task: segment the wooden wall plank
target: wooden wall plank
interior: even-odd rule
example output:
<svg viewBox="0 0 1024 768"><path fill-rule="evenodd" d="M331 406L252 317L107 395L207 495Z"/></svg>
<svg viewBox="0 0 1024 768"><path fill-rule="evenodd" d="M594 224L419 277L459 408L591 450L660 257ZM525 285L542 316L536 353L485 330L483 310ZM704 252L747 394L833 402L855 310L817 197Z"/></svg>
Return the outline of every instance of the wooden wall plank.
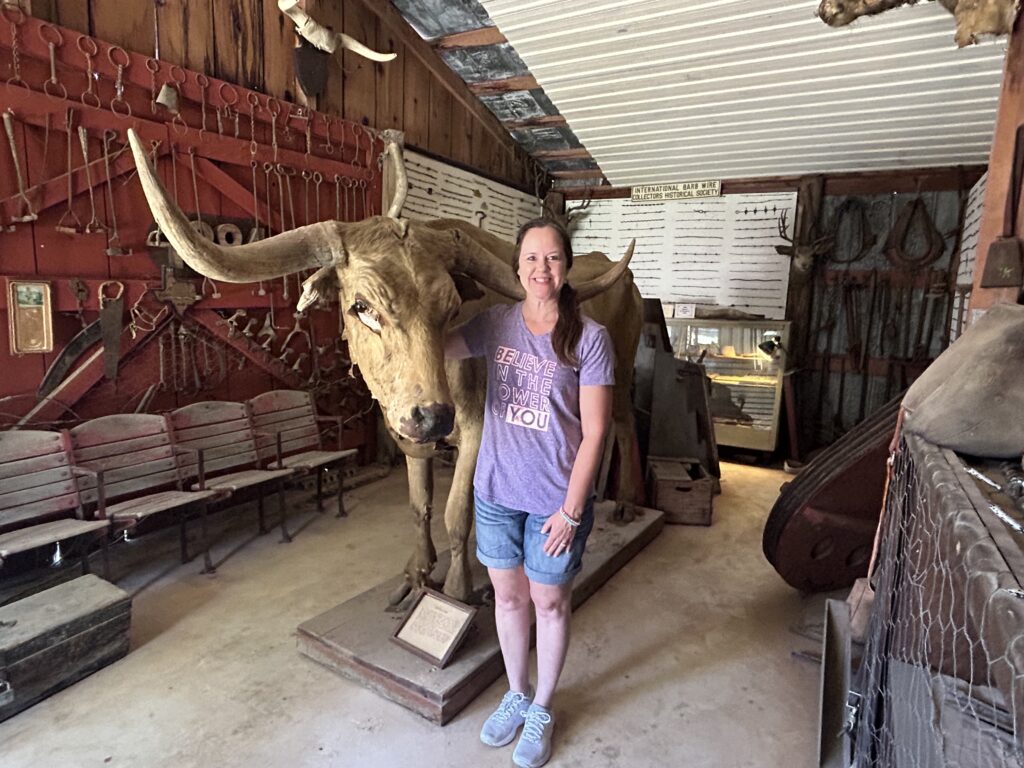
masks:
<svg viewBox="0 0 1024 768"><path fill-rule="evenodd" d="M376 115L376 75L374 62L346 50L341 55L341 62L344 69L344 85L345 93L343 117L364 125L372 125ZM377 18L360 2L348 2L345 7L343 32L373 49L377 49Z"/></svg>
<svg viewBox="0 0 1024 768"><path fill-rule="evenodd" d="M451 110L451 159L458 163L465 165L472 165L472 152L473 136L472 127L473 117L460 102L453 100Z"/></svg>
<svg viewBox="0 0 1024 768"><path fill-rule="evenodd" d="M56 12L55 19L57 24L85 34L92 34L90 22L89 3L82 0L56 0L55 7Z"/></svg>
<svg viewBox="0 0 1024 768"><path fill-rule="evenodd" d="M263 26L262 0L212 0L214 20L214 74L218 77L251 89L263 90L264 84L262 56Z"/></svg>
<svg viewBox="0 0 1024 768"><path fill-rule="evenodd" d="M294 72L294 58L293 53L297 39L294 23L278 9L276 2L265 2L263 8L263 61L265 90L269 95L288 101L294 101L299 91Z"/></svg>
<svg viewBox="0 0 1024 768"><path fill-rule="evenodd" d="M198 72L207 73L212 72L214 65L214 29L213 10L209 0L176 0L176 2L157 6L157 18L159 23L161 59Z"/></svg>
<svg viewBox="0 0 1024 768"><path fill-rule="evenodd" d="M329 62L326 92L319 105L321 110L339 116L343 115L346 93L346 83L343 70L344 60L341 53L336 53ZM344 30L344 10L343 3L338 0L307 0L305 7L312 17L325 26L334 30Z"/></svg>
<svg viewBox="0 0 1024 768"><path fill-rule="evenodd" d="M91 8L92 27L94 36L127 49L149 56L154 54L155 46L154 3L137 3L131 12L126 12L124 0L92 0L89 4Z"/></svg>
<svg viewBox="0 0 1024 768"><path fill-rule="evenodd" d="M430 110L429 106L431 75L417 57L407 56L405 61L404 76L404 101L405 137L407 145L424 149L428 146Z"/></svg>
<svg viewBox="0 0 1024 768"><path fill-rule="evenodd" d="M449 91L437 79L432 79L429 87L430 101L429 105L430 109L427 147L432 153L444 157L452 157L452 130L451 117L453 100Z"/></svg>
<svg viewBox="0 0 1024 768"><path fill-rule="evenodd" d="M374 127L381 129L391 128L402 129L404 122L404 72L405 60L409 54L393 32L378 27L378 47L383 52L395 52L398 58L390 62L376 64L376 116Z"/></svg>

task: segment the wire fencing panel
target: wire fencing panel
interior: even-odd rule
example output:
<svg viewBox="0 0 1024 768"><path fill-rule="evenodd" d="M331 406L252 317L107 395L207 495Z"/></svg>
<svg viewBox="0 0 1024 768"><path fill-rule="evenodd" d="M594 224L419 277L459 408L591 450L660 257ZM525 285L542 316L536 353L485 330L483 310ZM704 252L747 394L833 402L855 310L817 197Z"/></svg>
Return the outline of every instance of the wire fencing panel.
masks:
<svg viewBox="0 0 1024 768"><path fill-rule="evenodd" d="M957 455L910 436L896 457L883 521L875 578L876 592L859 677L860 700L852 765L906 768L982 768L1024 765L1021 737L1024 730L1024 597L1019 578L1024 528L1012 501L993 486L1006 486L1000 474L984 468L992 486L977 480Z"/></svg>

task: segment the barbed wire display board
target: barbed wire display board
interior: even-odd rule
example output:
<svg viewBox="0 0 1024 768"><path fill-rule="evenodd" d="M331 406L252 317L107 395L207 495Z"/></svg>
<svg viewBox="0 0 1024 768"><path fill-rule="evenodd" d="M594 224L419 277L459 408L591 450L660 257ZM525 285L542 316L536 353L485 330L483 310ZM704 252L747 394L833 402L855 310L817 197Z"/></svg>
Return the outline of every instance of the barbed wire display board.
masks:
<svg viewBox="0 0 1024 768"><path fill-rule="evenodd" d="M508 186L414 152L406 151L404 156L409 189L402 215L412 219L454 218L470 222L497 236L512 242L521 223L541 215L541 203L537 198Z"/></svg>
<svg viewBox="0 0 1024 768"><path fill-rule="evenodd" d="M630 266L642 296L669 302L734 308L774 319L784 319L789 276L790 259L776 253L774 246L787 244L778 231L780 219L785 214L791 236L796 204L796 192L732 194L714 198L644 202L621 199L594 201L580 218L573 239L574 252L602 251L615 261L622 256L631 238L637 238L636 250Z"/></svg>

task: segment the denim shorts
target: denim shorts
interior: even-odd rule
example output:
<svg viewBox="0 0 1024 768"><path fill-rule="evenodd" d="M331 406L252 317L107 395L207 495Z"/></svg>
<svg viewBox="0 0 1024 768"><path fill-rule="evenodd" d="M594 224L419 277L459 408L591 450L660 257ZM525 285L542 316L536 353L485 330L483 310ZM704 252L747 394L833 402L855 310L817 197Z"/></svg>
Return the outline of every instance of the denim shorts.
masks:
<svg viewBox="0 0 1024 768"><path fill-rule="evenodd" d="M540 532L548 518L533 515L484 500L475 496L475 514L477 549L477 558L486 567L498 569L511 569L522 565L530 581L550 585L568 584L580 572L586 541L593 527L594 517L592 500L587 502L578 528L568 550L557 556L547 555L543 550L548 534Z"/></svg>

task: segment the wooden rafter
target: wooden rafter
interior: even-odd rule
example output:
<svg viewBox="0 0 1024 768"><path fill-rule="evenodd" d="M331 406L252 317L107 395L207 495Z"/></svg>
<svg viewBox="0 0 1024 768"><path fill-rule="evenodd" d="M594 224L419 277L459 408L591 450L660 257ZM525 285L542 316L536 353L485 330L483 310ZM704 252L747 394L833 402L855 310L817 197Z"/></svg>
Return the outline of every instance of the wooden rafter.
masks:
<svg viewBox="0 0 1024 768"><path fill-rule="evenodd" d="M574 148L570 149L542 150L531 153L535 158L547 160L584 159L589 159L592 157L590 152L585 148Z"/></svg>
<svg viewBox="0 0 1024 768"><path fill-rule="evenodd" d="M432 41L433 47L440 50L446 50L506 43L508 39L495 27L491 26L444 36Z"/></svg>
<svg viewBox="0 0 1024 768"><path fill-rule="evenodd" d="M550 172L551 177L562 179L603 179L605 175L603 171L596 169L588 169L584 170L576 170L554 171Z"/></svg>
<svg viewBox="0 0 1024 768"><path fill-rule="evenodd" d="M470 91L477 96L494 95L515 91L536 89L540 87L533 75L522 75L498 80L486 81L469 85Z"/></svg>
<svg viewBox="0 0 1024 768"><path fill-rule="evenodd" d="M545 115L543 116L519 120L504 121L504 125L510 130L535 127L560 126L565 126L567 122L563 115Z"/></svg>

